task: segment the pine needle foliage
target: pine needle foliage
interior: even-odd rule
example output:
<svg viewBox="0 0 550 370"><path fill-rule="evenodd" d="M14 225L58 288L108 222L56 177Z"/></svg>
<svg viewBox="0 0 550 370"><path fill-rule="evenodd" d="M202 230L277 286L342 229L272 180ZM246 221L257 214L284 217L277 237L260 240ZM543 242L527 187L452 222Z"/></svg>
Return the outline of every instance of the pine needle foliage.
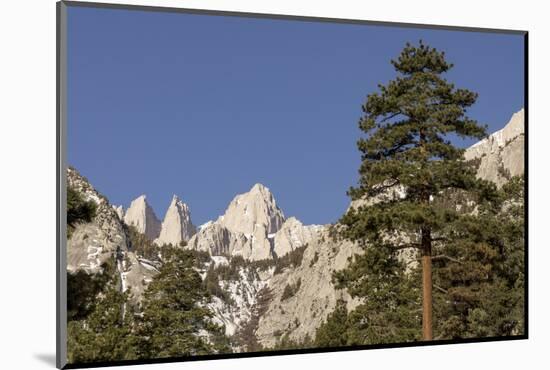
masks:
<svg viewBox="0 0 550 370"><path fill-rule="evenodd" d="M356 241L366 252L355 258L347 268L334 274L334 283L340 288L346 288L351 295L362 300L362 304L347 315L345 336L338 343L356 344L395 343L431 338L433 329L435 338L448 338L496 334L494 330L482 329L478 323L487 320L493 310L480 309L501 290L495 279L489 277L499 263L503 263L502 241L497 237L504 224L501 216L502 198L494 184L476 177L476 161L467 162L463 158L464 150L454 144L453 138L482 138L486 136L486 128L467 115L467 109L475 103L477 94L466 89L457 88L443 77L454 66L446 60L445 53L421 42L417 45L407 44L397 58L391 61L398 76L367 97L358 127L366 134L357 143L362 160L358 185L347 192L352 199L364 204L350 208L334 229L336 237ZM518 276L513 276L507 284L518 284ZM466 213L467 205L473 205L476 211ZM403 256L404 251L412 252L412 260ZM435 311L433 328L431 324L432 305ZM427 328L421 326L427 317L430 323ZM487 285L492 287L482 294L478 293ZM321 342L329 345L334 342L326 338ZM413 262L416 257L423 262L421 266ZM342 313L335 318L344 320ZM434 270L432 286L432 262Z"/></svg>

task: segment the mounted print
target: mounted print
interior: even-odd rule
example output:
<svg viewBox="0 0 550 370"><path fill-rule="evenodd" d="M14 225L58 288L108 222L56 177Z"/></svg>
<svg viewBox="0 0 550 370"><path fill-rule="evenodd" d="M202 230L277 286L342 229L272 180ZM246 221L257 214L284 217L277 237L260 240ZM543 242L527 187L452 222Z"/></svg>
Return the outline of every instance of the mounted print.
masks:
<svg viewBox="0 0 550 370"><path fill-rule="evenodd" d="M58 2L58 367L70 368L460 343L527 338L527 218L527 122L526 71L527 32L349 20L76 2Z"/></svg>

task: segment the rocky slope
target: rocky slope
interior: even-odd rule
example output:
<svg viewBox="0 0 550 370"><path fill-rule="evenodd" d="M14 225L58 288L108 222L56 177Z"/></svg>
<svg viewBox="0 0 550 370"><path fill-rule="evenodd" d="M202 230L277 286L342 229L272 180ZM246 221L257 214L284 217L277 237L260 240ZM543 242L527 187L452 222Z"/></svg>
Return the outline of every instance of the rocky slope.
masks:
<svg viewBox="0 0 550 370"><path fill-rule="evenodd" d="M67 184L81 194L85 200L94 202L97 206L96 215L91 223L78 224L67 242L67 271L71 273L83 270L90 274L103 273L103 263L114 263L121 282L120 290L125 291L130 288L133 300L139 301L147 283L156 272L156 267L136 255L129 247L129 243L125 228L117 212L109 203L107 199L96 191L86 178L82 177L74 168L68 168L67 173Z"/></svg>
<svg viewBox="0 0 550 370"><path fill-rule="evenodd" d="M68 241L67 250L67 269L70 273L82 269L89 273L96 273L102 271L102 265L114 256L117 252L122 253L127 251L127 244L126 235L115 210L110 206L106 198L102 196L91 186L87 180L83 177L73 168L67 169L67 180L68 186L80 193L86 201L92 201L97 205L96 218L90 223L77 225L71 237Z"/></svg>
<svg viewBox="0 0 550 370"><path fill-rule="evenodd" d="M349 242L335 243L328 234L328 226L321 226L315 230L304 251L301 263L294 268L287 268L280 274L271 276L267 285L272 297L259 321L255 334L260 344L265 347L273 347L284 336L296 342L301 342L308 338L313 339L317 328L335 308L338 299L344 299L348 304L348 309L353 309L359 302L352 299L345 291L336 289L331 280L333 272L342 269L347 266L349 258L362 251L359 247ZM294 294L288 298L285 292L288 286L293 287Z"/></svg>
<svg viewBox="0 0 550 370"><path fill-rule="evenodd" d="M314 237L317 231L323 227L316 225L304 226L299 220L294 217L291 217L286 220L278 231L270 236L273 240L273 253L272 251L273 257L282 256L298 248L308 244Z"/></svg>
<svg viewBox="0 0 550 370"><path fill-rule="evenodd" d="M112 206L118 216L121 221L124 219L125 210L124 210L123 206L116 206L114 205Z"/></svg>
<svg viewBox="0 0 550 370"><path fill-rule="evenodd" d="M494 182L500 187L505 183L510 176L520 175L524 173L524 110L522 109L514 114L504 128L492 134L487 138L473 145L466 150L465 155L465 159L469 160L476 159L480 159L480 165L477 173L478 177Z"/></svg>

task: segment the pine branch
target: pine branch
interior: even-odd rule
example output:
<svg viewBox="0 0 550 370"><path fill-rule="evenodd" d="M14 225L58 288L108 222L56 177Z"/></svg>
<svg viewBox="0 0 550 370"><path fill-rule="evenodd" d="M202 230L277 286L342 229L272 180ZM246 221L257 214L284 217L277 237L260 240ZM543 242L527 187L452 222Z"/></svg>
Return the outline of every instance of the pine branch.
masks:
<svg viewBox="0 0 550 370"><path fill-rule="evenodd" d="M459 263L460 264L464 264L463 262L457 259L450 257L446 255L435 255L437 256L432 256L432 260L441 259L447 259L453 262Z"/></svg>
<svg viewBox="0 0 550 370"><path fill-rule="evenodd" d="M422 248L422 245L419 243L406 243L396 246L392 247L392 249L396 251L399 250L412 248L416 248L418 249Z"/></svg>
<svg viewBox="0 0 550 370"><path fill-rule="evenodd" d="M385 122L402 114L402 113L403 112L399 111L387 116L380 120L381 121L377 124L379 125Z"/></svg>
<svg viewBox="0 0 550 370"><path fill-rule="evenodd" d="M433 284L433 287L446 294L448 294L448 291L439 286L435 284Z"/></svg>

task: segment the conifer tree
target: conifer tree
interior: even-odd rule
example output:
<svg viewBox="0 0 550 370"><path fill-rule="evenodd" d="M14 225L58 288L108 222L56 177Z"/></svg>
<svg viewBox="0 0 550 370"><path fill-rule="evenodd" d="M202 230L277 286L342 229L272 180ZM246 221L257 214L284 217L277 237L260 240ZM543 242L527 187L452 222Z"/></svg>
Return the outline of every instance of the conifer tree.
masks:
<svg viewBox="0 0 550 370"><path fill-rule="evenodd" d="M130 295L128 291L123 293L120 290L120 282L117 275L112 275L114 269L110 268L110 271L106 271L104 275L112 277L105 283L104 289L95 297L96 302L93 306L93 310L85 317L78 320L69 320L68 325L68 363L88 363L100 361L115 361L136 359L137 355L133 340L132 332L133 318L131 312L126 312L127 303Z"/></svg>
<svg viewBox="0 0 550 370"><path fill-rule="evenodd" d="M91 222L94 217L95 217L97 206L93 201L85 201L81 194L76 190L71 187L67 187L67 238L70 238L77 224L80 223Z"/></svg>
<svg viewBox="0 0 550 370"><path fill-rule="evenodd" d="M139 348L139 357L146 358L177 357L181 356L200 355L215 353L230 352L229 342L223 333L223 329L211 321L212 313L206 306L210 298L198 273L195 269L196 265L195 257L191 251L165 246L163 250L164 265L149 285L144 295L142 305L142 314L137 320L136 334Z"/></svg>
<svg viewBox="0 0 550 370"><path fill-rule="evenodd" d="M319 327L316 331L315 342L315 347L326 348L344 346L348 345L347 333L349 329L348 322L348 314L346 304L346 302L342 300L338 300L335 309Z"/></svg>
<svg viewBox="0 0 550 370"><path fill-rule="evenodd" d="M464 214L460 222L455 222L449 232L454 234L453 242L445 243L438 256L434 256L434 283L438 288L434 295L437 310L435 316L439 318L437 325L439 334L442 338L457 338L503 336L523 334L524 272L524 222L523 177L514 177L499 191L500 201L492 204L485 203L476 207L475 214Z"/></svg>
<svg viewBox="0 0 550 370"><path fill-rule="evenodd" d="M476 179L474 165L463 160L463 150L452 144L450 137L482 139L486 134L486 129L467 116L467 108L476 102L477 94L468 90L457 88L442 76L454 66L445 60L445 54L420 42L418 46L407 44L396 60L390 61L399 76L384 86L379 84L379 92L369 94L363 108L364 115L358 125L367 136L357 141L362 161L359 171L360 179L357 187L350 189L349 193L354 200L365 199L367 205L351 208L340 220L342 227L339 231L342 237L356 241L365 247L366 253L335 278L340 285L348 287L353 295L364 297L367 292L396 298L397 290L406 287L399 282L412 278L402 275L405 267L398 255L404 250L417 249L421 257L422 315L422 340L433 339L432 322L432 257L446 244L453 241L452 225L461 222L461 214L455 209L437 206L435 199L453 191L466 192L474 202L488 201L495 197L495 187L487 182ZM392 310L391 303L397 303L395 299L388 302L387 308ZM403 317L393 317L398 323Z"/></svg>

